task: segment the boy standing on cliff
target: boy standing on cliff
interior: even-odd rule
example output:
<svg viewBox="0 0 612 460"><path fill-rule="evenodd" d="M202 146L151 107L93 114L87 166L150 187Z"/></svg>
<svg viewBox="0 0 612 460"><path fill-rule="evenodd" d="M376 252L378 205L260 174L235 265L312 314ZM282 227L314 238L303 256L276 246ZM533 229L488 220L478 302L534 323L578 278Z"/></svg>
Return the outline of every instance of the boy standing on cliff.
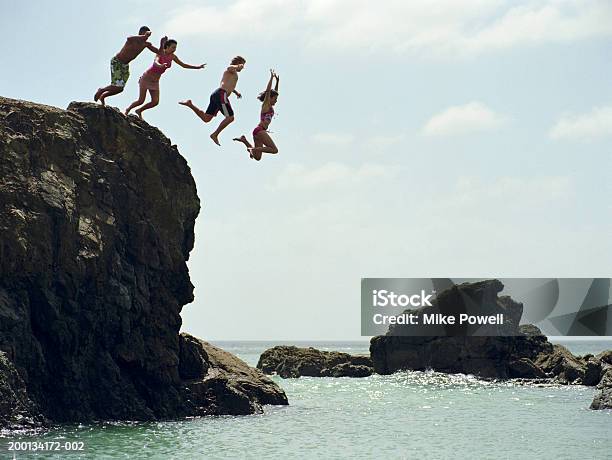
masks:
<svg viewBox="0 0 612 460"><path fill-rule="evenodd" d="M192 109L198 117L206 123L210 122L220 110L225 117L217 128L209 137L219 146L218 136L224 128L234 121L234 113L229 101L229 97L233 92L239 99L243 96L235 89L238 79L238 73L244 68L246 61L242 56L237 56L232 59L230 64L224 72L221 81L220 87L211 94L208 108L205 112L193 104L190 99L178 103Z"/></svg>
<svg viewBox="0 0 612 460"><path fill-rule="evenodd" d="M105 106L105 98L122 92L129 77L129 63L135 59L146 47L157 55L160 51L146 40L152 35L150 30L146 25L140 28L138 35L128 37L122 49L111 60L111 84L103 88L99 88L95 94L94 101L99 101ZM163 47L163 43L167 40L167 36L161 39L160 47Z"/></svg>

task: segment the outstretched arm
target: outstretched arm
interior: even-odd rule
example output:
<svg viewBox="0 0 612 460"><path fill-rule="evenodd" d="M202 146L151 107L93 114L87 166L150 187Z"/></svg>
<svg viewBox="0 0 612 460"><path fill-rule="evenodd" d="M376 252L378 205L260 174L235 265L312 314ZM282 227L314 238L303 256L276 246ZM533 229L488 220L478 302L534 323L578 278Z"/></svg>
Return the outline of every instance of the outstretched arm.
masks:
<svg viewBox="0 0 612 460"><path fill-rule="evenodd" d="M187 64L183 62L175 55L174 54L173 61L175 62L179 65L184 68L191 69L200 69L204 68L206 64L197 65L193 65Z"/></svg>
<svg viewBox="0 0 612 460"><path fill-rule="evenodd" d="M128 40L132 41L135 40L141 40L145 41L150 37L151 33L152 32L148 31L141 35L131 36L128 37Z"/></svg>
<svg viewBox="0 0 612 460"><path fill-rule="evenodd" d="M274 72L271 68L270 71L270 78L267 85L265 92L264 100L262 106L262 111L264 112L269 110L270 106L269 102L270 98L270 92L271 90L274 77Z"/></svg>
<svg viewBox="0 0 612 460"><path fill-rule="evenodd" d="M274 75L276 78L275 91L278 92L279 90L279 76L275 73Z"/></svg>

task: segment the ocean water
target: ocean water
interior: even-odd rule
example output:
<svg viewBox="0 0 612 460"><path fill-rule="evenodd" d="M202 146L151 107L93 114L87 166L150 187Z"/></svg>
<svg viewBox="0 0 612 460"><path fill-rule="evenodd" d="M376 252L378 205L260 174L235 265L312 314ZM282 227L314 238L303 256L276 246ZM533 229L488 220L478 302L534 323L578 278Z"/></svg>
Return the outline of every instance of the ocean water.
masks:
<svg viewBox="0 0 612 460"><path fill-rule="evenodd" d="M484 382L466 375L447 375L431 372L401 372L388 376L373 376L361 379L339 378L305 378L285 380L274 377L287 393L290 403L289 407L266 407L264 414L241 417L206 417L177 422L101 424L86 426L66 426L36 435L16 435L0 440L0 458L84 458L109 459L132 458L165 459L238 458L268 459L305 458L413 458L426 459L451 458L574 459L612 459L612 411L592 411L588 409L596 390L580 386L519 386L515 384ZM6 442L24 441L82 442L85 450L80 453L7 452ZM263 351L277 343L265 342L217 342L222 347L254 366ZM368 353L368 342L301 343L295 345L358 353ZM612 347L612 342L583 341L579 342L561 342L577 354L595 353Z"/></svg>

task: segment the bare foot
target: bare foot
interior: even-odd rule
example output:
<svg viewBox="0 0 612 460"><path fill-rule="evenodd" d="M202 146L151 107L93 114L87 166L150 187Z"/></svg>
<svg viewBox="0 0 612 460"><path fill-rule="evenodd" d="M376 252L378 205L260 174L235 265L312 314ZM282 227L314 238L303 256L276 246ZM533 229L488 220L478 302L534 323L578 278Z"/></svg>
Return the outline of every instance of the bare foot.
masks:
<svg viewBox="0 0 612 460"><path fill-rule="evenodd" d="M183 101L179 101L180 106L181 105L184 105L190 107L193 105L191 99L190 99Z"/></svg>
<svg viewBox="0 0 612 460"><path fill-rule="evenodd" d="M220 144L218 140L218 134L214 133L213 132L210 136L214 143L220 146Z"/></svg>
<svg viewBox="0 0 612 460"><path fill-rule="evenodd" d="M129 108L128 108L124 111L124 115L127 117L128 116L131 109Z"/></svg>
<svg viewBox="0 0 612 460"><path fill-rule="evenodd" d="M97 102L100 97L100 96L102 93L103 92L101 88L98 88L98 89L94 96L94 101L96 101Z"/></svg>
<svg viewBox="0 0 612 460"><path fill-rule="evenodd" d="M105 97L103 96L99 98L100 101L102 106L105 106Z"/></svg>
<svg viewBox="0 0 612 460"><path fill-rule="evenodd" d="M142 109L136 109L135 112L140 119L143 120L144 120L142 114Z"/></svg>
<svg viewBox="0 0 612 460"><path fill-rule="evenodd" d="M241 143L246 143L247 141L246 137L245 136L245 135L240 136L242 137L237 138L233 138L234 141L243 142Z"/></svg>

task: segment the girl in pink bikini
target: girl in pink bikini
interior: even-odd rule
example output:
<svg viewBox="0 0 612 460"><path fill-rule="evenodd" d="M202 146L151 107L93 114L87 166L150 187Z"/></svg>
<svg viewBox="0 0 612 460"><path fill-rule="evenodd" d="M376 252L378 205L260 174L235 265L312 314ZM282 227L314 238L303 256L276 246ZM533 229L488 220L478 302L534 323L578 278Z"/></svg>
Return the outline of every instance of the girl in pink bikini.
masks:
<svg viewBox="0 0 612 460"><path fill-rule="evenodd" d="M232 139L242 143L247 147L250 157L258 161L262 158L262 153L267 153L274 154L278 153L278 149L269 134L267 130L271 122L274 115L274 110L273 106L276 104L278 96L279 78L275 71L270 69L270 78L266 90L259 95L258 99L262 102L262 106L260 116L260 122L253 132L253 136L254 146L252 146L244 135L238 138ZM275 89L272 89L273 81L276 77Z"/></svg>
<svg viewBox="0 0 612 460"><path fill-rule="evenodd" d="M183 68L192 69L200 69L204 68L206 64L199 65L195 66L184 63L174 54L177 46L176 40L171 39L164 42L151 67L140 77L139 82L140 91L138 100L134 101L125 111L126 117L133 108L142 105L135 112L142 120L142 111L158 106L160 96L159 81L162 74L171 66L172 62L175 62ZM151 96L151 101L143 106L145 99L148 90Z"/></svg>

